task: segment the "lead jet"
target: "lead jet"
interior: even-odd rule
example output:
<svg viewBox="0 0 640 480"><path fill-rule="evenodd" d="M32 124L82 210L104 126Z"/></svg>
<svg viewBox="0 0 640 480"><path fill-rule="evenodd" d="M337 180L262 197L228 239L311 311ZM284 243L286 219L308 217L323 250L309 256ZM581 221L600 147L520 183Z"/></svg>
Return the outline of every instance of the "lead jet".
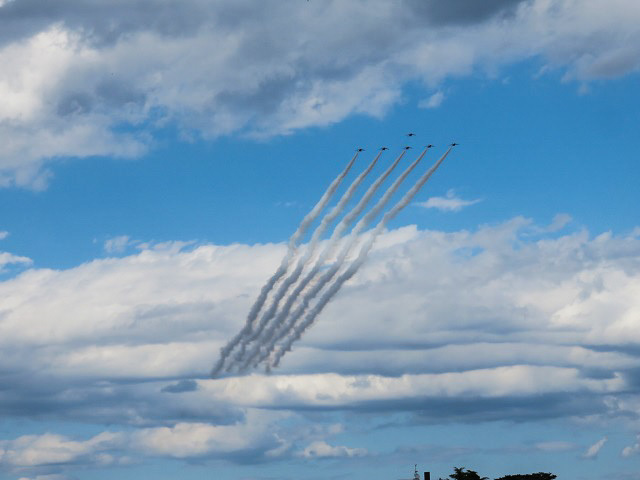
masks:
<svg viewBox="0 0 640 480"><path fill-rule="evenodd" d="M358 147L357 152L362 152L365 150L363 148L359 148Z"/></svg>
<svg viewBox="0 0 640 480"><path fill-rule="evenodd" d="M429 149L434 147L434 145L430 144L429 144L425 146L427 147L425 148Z"/></svg>
<svg viewBox="0 0 640 480"><path fill-rule="evenodd" d="M454 147L460 144L453 142L455 143L450 144L451 147Z"/></svg>
<svg viewBox="0 0 640 480"><path fill-rule="evenodd" d="M406 150L411 149L413 148L411 146L407 146L403 148Z"/></svg>
<svg viewBox="0 0 640 480"><path fill-rule="evenodd" d="M409 132L411 133L407 133L406 136L411 137L416 135L415 133Z"/></svg>
<svg viewBox="0 0 640 480"><path fill-rule="evenodd" d="M380 149L381 151L388 150L388 148L386 147L381 147Z"/></svg>

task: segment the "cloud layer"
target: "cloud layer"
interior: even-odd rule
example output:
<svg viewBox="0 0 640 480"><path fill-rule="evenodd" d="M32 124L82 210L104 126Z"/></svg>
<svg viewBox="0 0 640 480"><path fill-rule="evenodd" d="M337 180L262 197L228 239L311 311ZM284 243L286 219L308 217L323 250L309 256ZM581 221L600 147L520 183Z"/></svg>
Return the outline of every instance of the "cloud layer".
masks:
<svg viewBox="0 0 640 480"><path fill-rule="evenodd" d="M0 186L15 185L44 189L49 177L47 165L60 158L96 156L137 157L152 147L155 131L170 124L186 134L210 137L234 134L266 136L287 134L306 127L330 125L354 114L381 116L401 99L403 86L409 81L422 83L431 94L445 78L481 71L493 72L505 64L538 57L545 66L563 69L566 79L582 82L621 75L638 70L640 59L638 50L640 9L634 0L594 0L586 3L575 0L464 1L338 2L265 1L258 4L244 0L213 2L187 0L178 4L162 0L80 2L72 0L44 5L32 0L16 0L0 5L0 96L3 106L0 116ZM425 106L436 106L443 99L437 90Z"/></svg>
<svg viewBox="0 0 640 480"><path fill-rule="evenodd" d="M560 220L542 228L521 217L502 224L449 233L407 227L384 233L363 269L349 282L275 374L207 379L207 374L220 348L240 327L255 296L284 253L285 245L190 246L183 242L146 246L138 253L120 258L100 259L63 271L32 268L0 283L3 308L0 317L0 409L14 417L24 416L112 425L109 430L81 440L53 432L0 440L0 465L7 470L43 468L44 464L115 465L130 461L126 452L133 451L143 457L224 458L240 462L281 458L355 458L373 453L361 445L343 444L332 424L305 420L309 412L406 413L419 422L512 420L529 421L544 418L630 418L640 429L639 361L640 237L637 231L619 237L606 233L592 237L585 231L558 233ZM604 441L580 447L593 458ZM630 445L623 454L632 457L638 448Z"/></svg>

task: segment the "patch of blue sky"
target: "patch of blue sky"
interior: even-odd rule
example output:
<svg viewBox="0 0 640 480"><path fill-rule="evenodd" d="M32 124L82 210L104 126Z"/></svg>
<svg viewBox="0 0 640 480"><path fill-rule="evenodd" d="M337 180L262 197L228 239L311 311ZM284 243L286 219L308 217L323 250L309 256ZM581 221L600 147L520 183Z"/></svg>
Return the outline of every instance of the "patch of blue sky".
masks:
<svg viewBox="0 0 640 480"><path fill-rule="evenodd" d="M636 159L636 129L640 108L640 99L634 93L637 75L592 84L587 93L579 93L578 84L558 82L559 72L536 76L538 63L531 60L503 70L498 78L475 77L449 80L444 87L447 96L438 108L423 109L416 107L425 90L415 85L405 89L405 103L395 107L381 119L356 115L335 126L313 128L290 135L263 140L236 138L185 141L171 127L157 130L151 151L138 160L99 158L81 161L70 159L52 165L53 177L46 191L35 192L9 188L0 191L0 213L11 236L5 240L8 250L34 258L37 266L68 267L100 255L105 240L122 234L142 241L195 240L222 244L284 241L357 146L367 148L353 170L362 169L382 144L390 147L381 164L390 160L402 145L411 144L418 148L428 142L438 146L421 168L426 168L452 139L461 143L415 201L443 194L452 187L469 198L483 198L483 202L449 214L409 207L390 224L390 228L415 222L421 228L455 230L523 215L545 224L557 213L566 212L591 231L627 232L635 226L635 206L640 200L634 179L640 178L640 167ZM409 139L403 134L414 130L418 136Z"/></svg>

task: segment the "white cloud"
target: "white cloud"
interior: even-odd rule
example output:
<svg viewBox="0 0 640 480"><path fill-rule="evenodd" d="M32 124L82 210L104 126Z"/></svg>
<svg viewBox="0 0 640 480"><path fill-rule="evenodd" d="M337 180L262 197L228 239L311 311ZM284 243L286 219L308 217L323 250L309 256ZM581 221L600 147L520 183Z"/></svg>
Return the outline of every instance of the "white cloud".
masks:
<svg viewBox="0 0 640 480"><path fill-rule="evenodd" d="M354 113L380 117L402 98L402 87L409 81L423 81L432 89L447 78L479 70L493 71L512 62L538 57L552 68L565 69L566 77L584 84L591 79L617 76L639 69L640 55L634 46L639 40L640 9L634 0L594 0L578 7L575 0L542 0L494 3L479 9L456 9L443 4L373 2L277 3L256 7L255 3L240 0L210 3L188 0L175 7L158 1L158 8L136 8L136 1L106 8L101 2L66 2L43 12L26 8L14 11L10 3L0 9L0 31L7 31L0 44L0 98L5 107L0 114L0 186L15 185L43 189L51 176L46 166L62 157L115 156L136 158L152 146L155 129L173 123L187 136L202 134L207 137L241 133L259 137L292 133L300 128L337 123ZM438 90L423 106L436 107L444 95ZM385 28L390 24L403 24L402 31ZM22 29L3 29L19 21ZM358 18L360 28L353 29L352 18Z"/></svg>
<svg viewBox="0 0 640 480"><path fill-rule="evenodd" d="M577 369L517 365L515 366L466 371L459 373L425 374L406 374L399 377L389 377L378 375L360 375L328 374L280 376L276 378L265 376L250 376L200 384L204 395L208 392L211 397L225 400L238 405L272 408L277 406L285 393L289 406L344 407L380 402L422 402L426 398L482 398L519 397L560 392L574 392L611 393L620 392L626 383L620 378L602 380L582 379Z"/></svg>
<svg viewBox="0 0 640 480"><path fill-rule="evenodd" d="M27 257L15 255L7 252L0 252L0 273L6 265L15 264L19 264L28 265L32 263L31 259Z"/></svg>
<svg viewBox="0 0 640 480"><path fill-rule="evenodd" d="M551 232L555 232L563 229L568 223L572 221L572 217L566 213L562 213L554 216L551 224L547 228L546 226L546 231Z"/></svg>
<svg viewBox="0 0 640 480"><path fill-rule="evenodd" d="M636 455L640 453L640 435L638 435L636 443L632 445L625 447L621 452L623 457L628 457Z"/></svg>
<svg viewBox="0 0 640 480"><path fill-rule="evenodd" d="M17 375L7 377L0 395L0 408L16 417L43 414L82 421L100 421L131 432L114 443L81 441L62 436L28 437L0 444L7 467L47 462L122 462L128 448L143 455L180 458L221 456L224 452L241 460L257 451L266 459L286 455L356 455L330 438L337 430L310 431L299 427L305 421L294 412L354 410L414 413L431 421L477 421L589 415L628 416L640 411L640 392L636 392L638 357L628 346L640 341L636 321L640 307L640 239L637 235L590 237L587 232L529 235L535 224L520 217L501 224L456 232L421 231L411 226L384 233L365 266L348 283L273 374L204 379L221 346L237 332L264 281L278 267L285 245L190 246L182 242L148 247L121 258L99 259L67 270L31 269L0 283L3 310L0 319L0 365ZM565 448L557 445L538 445L537 449ZM268 416L270 409L290 417Z"/></svg>
<svg viewBox="0 0 640 480"><path fill-rule="evenodd" d="M13 440L0 440L0 466L14 470L27 471L43 467L68 464L102 466L109 465L122 465L130 463L129 454L133 453L137 456L160 456L176 458L189 458L229 454L240 455L244 452L249 456L263 455L267 457L286 455L291 445L277 434L280 429L275 422L289 417L286 413L277 413L248 410L243 421L229 425L213 425L205 423L180 422L170 427L140 428L134 431L111 432L105 431L85 440L72 439L62 435L48 433L36 435L24 435Z"/></svg>
<svg viewBox="0 0 640 480"><path fill-rule="evenodd" d="M9 232L5 231L0 231L0 240L5 239L9 234Z"/></svg>
<svg viewBox="0 0 640 480"><path fill-rule="evenodd" d="M431 197L425 202L418 203L417 205L427 208L432 208L444 211L451 211L456 212L466 207L480 202L480 199L470 200L465 200L457 197L454 190L450 188L445 197Z"/></svg>
<svg viewBox="0 0 640 480"><path fill-rule="evenodd" d="M598 454L607 441L607 437L603 437L603 438L599 440L588 448L583 455L583 457L588 459L592 459L596 458Z"/></svg>
<svg viewBox="0 0 640 480"><path fill-rule="evenodd" d="M355 344L367 347L335 351L325 362L400 372L418 369L424 363L447 369L488 367L524 363L543 366L550 360L554 366L618 369L628 367L633 360L620 352L593 351L589 343L616 344L636 337L633 321L639 286L633 268L639 241L634 237L587 237L584 232L515 245L519 229L527 230L530 224L519 220L504 225L483 228L474 233L420 232L411 227L384 234L370 260L328 308L305 342L294 350L295 364L316 370L323 346ZM216 247L204 246L182 251L178 248L148 249L124 258L97 260L66 271L32 269L0 284L6 312L0 325L0 341L30 352L33 346L47 345L46 349L30 355L30 360L49 370L72 375L83 374L153 376L194 374L213 362L216 349L240 327L256 292L278 263L283 252L282 245ZM389 331L385 319L398 317L396 312L410 312ZM402 350L406 341L431 346L427 349ZM376 351L381 346L393 353L387 360ZM585 263L576 263L575 256L592 259ZM554 331L563 341L548 341ZM339 323L343 317L352 318L347 326ZM493 344L499 337L501 348L497 351Z"/></svg>
<svg viewBox="0 0 640 480"><path fill-rule="evenodd" d="M134 140L130 134L117 135L110 131L111 125L125 119L114 111L82 113L82 106L71 98L69 108L77 109L64 116L59 107L52 111L52 105L64 101L61 85L69 85L68 78L79 65L89 66L100 61L100 53L83 44L78 36L58 25L54 25L28 39L0 47L0 61L5 67L0 75L0 97L6 106L0 114L0 137L3 141L3 149L0 155L0 186L17 185L38 189L45 188L49 173L42 169L43 162L66 156L79 156L108 155L129 157L141 154L144 150L144 136Z"/></svg>
<svg viewBox="0 0 640 480"><path fill-rule="evenodd" d="M420 101L418 105L420 108L424 108L431 109L439 107L442 103L445 97L444 93L442 91L438 91L432 95L427 99Z"/></svg>
<svg viewBox="0 0 640 480"><path fill-rule="evenodd" d="M110 253L120 253L124 252L126 248L134 243L127 235L121 235L106 240L104 243L104 248L105 252Z"/></svg>
<svg viewBox="0 0 640 480"><path fill-rule="evenodd" d="M530 233L535 235L553 233L558 232L562 230L572 221L572 217L565 213L561 213L555 215L549 225L543 226L532 225L529 229Z"/></svg>
<svg viewBox="0 0 640 480"><path fill-rule="evenodd" d="M181 242L147 246L122 258L99 259L65 270L32 268L0 283L0 365L15 375L7 376L0 397L0 408L14 417L40 415L112 425L115 430L82 440L52 433L0 440L0 466L31 477L48 472L32 470L51 465L123 464L132 451L136 457L255 459L353 457L369 453L334 438L342 429L327 412L354 411L413 414L419 422L474 421L592 416L629 418L640 411L637 375L638 355L630 346L640 342L637 320L640 309L640 239L636 232L625 236L602 234L591 238L586 231L558 234L555 230L564 220L552 222L553 228L538 228L527 219L517 218L504 223L461 232L422 231L413 226L384 232L366 264L344 288L272 375L256 374L210 380L205 377L221 346L237 332L262 284L280 263L285 245L191 245ZM565 451L578 447L562 442L534 443L535 451ZM604 440L586 450L585 456L596 455ZM625 457L640 452L633 444L624 450Z"/></svg>
<svg viewBox="0 0 640 480"><path fill-rule="evenodd" d="M0 441L0 447L4 453L0 457L0 463L12 467L33 467L45 465L60 464L75 462L82 458L102 450L109 449L120 442L120 435L108 432L104 432L86 441L75 441L64 436L50 433L39 435L25 435L11 441Z"/></svg>
<svg viewBox="0 0 640 480"><path fill-rule="evenodd" d="M244 422L240 424L228 425L213 425L202 423L178 423L172 427L158 427L139 430L132 435L132 447L149 455L167 456L177 458L195 457L209 455L217 455L247 451L261 451L268 456L270 452L285 452L286 443L277 434L274 419L283 418L283 414L275 414L250 410Z"/></svg>
<svg viewBox="0 0 640 480"><path fill-rule="evenodd" d="M306 447L300 454L302 457L309 458L325 458L348 457L361 457L367 455L367 450L362 448L352 448L344 446L332 446L323 441L315 441Z"/></svg>

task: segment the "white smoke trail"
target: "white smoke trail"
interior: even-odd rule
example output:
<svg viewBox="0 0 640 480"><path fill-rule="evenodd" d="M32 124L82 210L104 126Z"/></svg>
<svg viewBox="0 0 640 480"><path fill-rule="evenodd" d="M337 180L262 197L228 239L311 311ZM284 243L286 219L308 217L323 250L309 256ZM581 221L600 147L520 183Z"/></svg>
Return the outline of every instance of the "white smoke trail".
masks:
<svg viewBox="0 0 640 480"><path fill-rule="evenodd" d="M288 297L283 309L272 323L277 326L289 312L293 304L298 295L306 286L316 273L319 268L332 250L335 243L337 243L342 232L351 225L351 224L365 208L382 183L386 180L406 153L406 149L396 158L390 167L377 178L373 184L369 187L356 206L345 216L334 230L328 242L328 245L316 261L312 270L294 290ZM275 327L271 327L250 352L248 357L240 367L242 371L259 352L260 346L271 338ZM302 265L301 269L296 268L296 272L291 276L292 281L287 283L287 288L294 283L307 265L309 258ZM236 356L237 363L241 361L240 355ZM229 370L233 368L233 363L226 369ZM240 353L244 354L244 350Z"/></svg>
<svg viewBox="0 0 640 480"><path fill-rule="evenodd" d="M285 274L296 251L298 241L325 207L341 183L344 178L349 172L358 156L359 152L358 150L345 168L333 181L329 186L321 198L314 207L303 219L298 228L290 238L288 244L288 250L279 267L262 288L248 315L245 325L237 335L220 350L220 357L218 361L211 371L212 378L221 372L224 367L225 361L244 336L251 332L254 323L267 298L269 293L280 277Z"/></svg>
<svg viewBox="0 0 640 480"><path fill-rule="evenodd" d="M367 227L385 206L401 184L422 159L429 148L425 148L419 156L395 181L376 204L356 225L350 234L349 238L332 267L323 274L315 285L303 296L300 304L293 313L289 315L290 310L297 298L322 267L327 256L326 252L332 250L335 245L330 242L324 252L304 278L296 287L285 303L284 307L273 322L271 327L262 338L260 343L256 346L240 369L242 371L246 370L255 356L259 357L255 364L265 359L275 347L276 343L287 335L308 307L310 302L333 277L342 265L358 239L358 234ZM340 224L334 232L339 230ZM337 244L337 238L333 241ZM266 344L266 349L262 347Z"/></svg>
<svg viewBox="0 0 640 480"><path fill-rule="evenodd" d="M355 207L346 215L336 227L327 243L327 247L322 253L316 262L316 265L321 264L332 254L334 249L342 235L351 225L355 220L364 210L373 196L382 184L396 167L405 154L407 150L403 150L388 169L372 184ZM409 167L407 172L402 179L419 163L419 159ZM384 205L381 205L382 200L375 205L376 215ZM396 180L391 188L396 187L400 184L402 180ZM420 158L425 154L423 153Z"/></svg>
<svg viewBox="0 0 640 480"><path fill-rule="evenodd" d="M385 214L361 249L358 256L346 270L334 281L301 323L295 326L292 333L283 344L274 357L269 368L274 368L278 366L282 357L290 350L293 343L298 340L305 331L312 325L316 318L331 299L339 290L343 284L353 276L364 262L377 237L391 220L404 208L405 208L417 193L433 174L448 155L453 147L450 147L442 156L414 185L396 205Z"/></svg>
<svg viewBox="0 0 640 480"><path fill-rule="evenodd" d="M242 347L235 359L239 360L242 358L247 344L256 339L261 333L270 320L274 317L280 302L287 292L291 285L295 283L315 252L319 240L329 226L342 212L362 182L371 171L377 163L383 151L380 151L366 169L356 178L345 192L339 201L328 214L325 215L313 233L303 257L299 258L295 269L283 282L278 289L268 309L263 314L259 321L258 325L248 337L242 340Z"/></svg>

